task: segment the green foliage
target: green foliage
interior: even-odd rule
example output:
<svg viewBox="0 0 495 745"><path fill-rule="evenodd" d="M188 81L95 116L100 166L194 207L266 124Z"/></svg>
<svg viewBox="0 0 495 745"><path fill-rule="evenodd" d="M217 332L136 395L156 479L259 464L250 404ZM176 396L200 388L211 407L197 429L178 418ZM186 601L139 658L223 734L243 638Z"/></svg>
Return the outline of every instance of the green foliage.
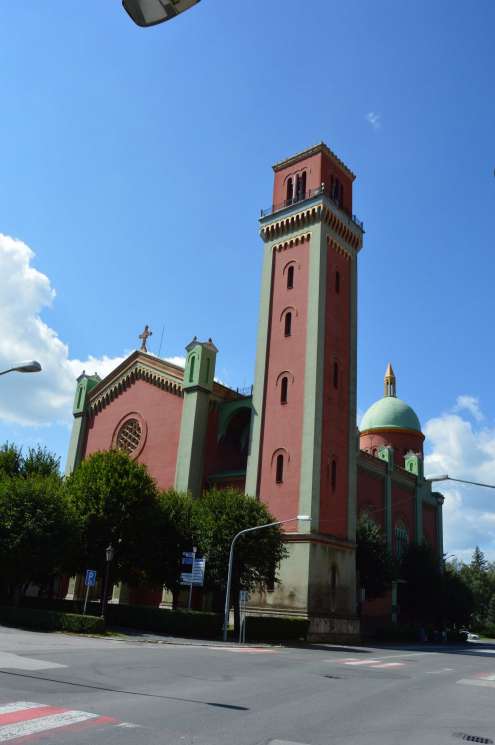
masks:
<svg viewBox="0 0 495 745"><path fill-rule="evenodd" d="M105 566L105 549L110 543L114 547L115 557L112 566L112 581L128 581L135 584L148 580L158 580L156 553L159 542L167 542L166 523L163 518L157 486L145 467L129 458L124 452L114 450L94 453L83 461L67 480L66 489L69 499L80 520L82 535L82 549L78 565L81 571L88 567L98 569L102 577Z"/></svg>
<svg viewBox="0 0 495 745"><path fill-rule="evenodd" d="M8 595L16 602L24 589L31 582L41 585L48 585L54 575L73 568L74 551L77 547L79 533L76 517L63 492L59 477L54 475L48 476L33 475L28 477L16 476L0 478L0 577Z"/></svg>
<svg viewBox="0 0 495 745"><path fill-rule="evenodd" d="M246 620L246 641L287 641L306 640L309 626L309 620L304 618L278 617L252 616L248 616Z"/></svg>
<svg viewBox="0 0 495 745"><path fill-rule="evenodd" d="M400 569L400 576L407 583L400 601L401 607L414 622L425 624L431 623L442 624L442 608L443 588L441 566L437 554L427 543L418 544L410 543L402 559Z"/></svg>
<svg viewBox="0 0 495 745"><path fill-rule="evenodd" d="M452 624L458 626L462 626L469 625L475 606L474 596L470 588L453 568L447 565L442 578L442 599L441 612L448 626Z"/></svg>
<svg viewBox="0 0 495 745"><path fill-rule="evenodd" d="M492 594L488 608L487 619L488 624L495 627L495 594Z"/></svg>
<svg viewBox="0 0 495 745"><path fill-rule="evenodd" d="M379 596L389 589L394 576L394 563L387 545L386 538L379 526L364 513L358 520L356 536L357 545L356 560L356 565L360 586L365 588L367 598L374 598Z"/></svg>
<svg viewBox="0 0 495 745"><path fill-rule="evenodd" d="M220 614L182 610L170 610L151 607L130 606L120 605L109 605L107 609L107 621L109 626L126 627L151 631L162 634L196 638L215 638L220 635L223 620Z"/></svg>
<svg viewBox="0 0 495 745"><path fill-rule="evenodd" d="M22 464L22 450L12 443L6 442L0 449L0 478L17 476L21 474Z"/></svg>
<svg viewBox="0 0 495 745"><path fill-rule="evenodd" d="M231 543L235 535L243 529L265 525L275 520L264 504L234 489L209 491L193 504L193 530L202 553L208 555L207 572L207 580L210 587L224 590L226 586L228 561ZM241 536L236 543L233 570L233 587L250 590L265 587L274 581L277 567L286 554L282 533L278 525Z"/></svg>
<svg viewBox="0 0 495 745"><path fill-rule="evenodd" d="M179 589L182 552L191 549L193 544L192 531L192 522L193 500L189 494L181 494L172 489L159 494L158 501L159 507L154 525L149 528L153 540L152 549L149 553L149 558L147 568L147 575L149 579L159 585L164 585L174 593Z"/></svg>
<svg viewBox="0 0 495 745"><path fill-rule="evenodd" d="M105 628L104 620L100 617L69 614L55 611L43 610L28 608L19 608L18 607L0 607L0 622L4 625L15 626L43 631L67 631L77 633L102 633Z"/></svg>
<svg viewBox="0 0 495 745"><path fill-rule="evenodd" d="M480 628L488 622L489 612L489 608L492 596L495 595L495 567L487 561L482 551L477 546L473 553L472 559L469 565L458 563L455 569L465 585L469 587L474 599L474 606L472 616L472 624L474 628Z"/></svg>

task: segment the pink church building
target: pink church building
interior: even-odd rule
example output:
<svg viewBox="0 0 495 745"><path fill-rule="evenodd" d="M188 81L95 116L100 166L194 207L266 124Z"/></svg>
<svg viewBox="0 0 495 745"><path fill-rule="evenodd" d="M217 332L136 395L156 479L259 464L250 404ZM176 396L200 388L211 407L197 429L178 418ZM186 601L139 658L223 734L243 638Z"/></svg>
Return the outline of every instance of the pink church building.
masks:
<svg viewBox="0 0 495 745"><path fill-rule="evenodd" d="M212 341L191 340L183 369L144 351L136 351L103 380L84 373L78 378L74 406L74 422L67 462L68 474L91 452L119 447L146 465L160 487L189 491L197 498L209 486L235 486L265 503L277 520L293 520L284 526L289 555L278 570L279 581L270 592L250 598L251 612L309 617L312 639L353 637L359 633L358 596L355 563L357 517L364 511L382 527L391 550L397 557L410 541L427 541L443 556L442 495L433 492L423 473L423 434L415 411L396 396L396 379L390 364L385 374L384 395L370 407L356 429L357 350L357 267L365 230L353 213L353 173L323 142L275 165L272 206L260 214L260 233L264 246L254 384L251 391L234 390L214 381L217 349ZM394 584L386 597L361 604L361 617L371 623L397 619L397 588ZM122 587L115 595L115 601L161 603L161 595ZM310 516L310 521L296 520L299 515Z"/></svg>

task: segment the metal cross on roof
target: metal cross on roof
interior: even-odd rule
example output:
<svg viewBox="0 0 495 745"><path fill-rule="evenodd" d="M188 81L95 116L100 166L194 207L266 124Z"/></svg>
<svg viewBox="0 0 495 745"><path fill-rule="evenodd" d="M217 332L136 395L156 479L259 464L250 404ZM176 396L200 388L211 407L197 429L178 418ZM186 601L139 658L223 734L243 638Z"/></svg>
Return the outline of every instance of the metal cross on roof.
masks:
<svg viewBox="0 0 495 745"><path fill-rule="evenodd" d="M140 351L145 352L147 352L147 342L148 338L152 335L152 331L150 331L148 325L145 325L143 332L139 335L139 339L140 339L142 343L141 344Z"/></svg>

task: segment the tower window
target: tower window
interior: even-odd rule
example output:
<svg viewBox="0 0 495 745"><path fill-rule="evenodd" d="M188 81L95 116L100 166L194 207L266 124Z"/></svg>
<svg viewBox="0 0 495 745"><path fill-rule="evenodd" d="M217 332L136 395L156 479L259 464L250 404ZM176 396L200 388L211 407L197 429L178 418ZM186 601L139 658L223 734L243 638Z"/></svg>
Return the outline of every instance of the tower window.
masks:
<svg viewBox="0 0 495 745"><path fill-rule="evenodd" d="M189 382L193 382L194 377L195 361L195 357L194 354L191 358L190 363L190 367Z"/></svg>
<svg viewBox="0 0 495 745"><path fill-rule="evenodd" d="M76 408L78 409L81 407L82 399L83 389L82 385L79 389L77 404Z"/></svg>
<svg viewBox="0 0 495 745"><path fill-rule="evenodd" d="M337 470L336 461L332 459L331 468L331 485L332 491L335 491L336 487L337 475Z"/></svg>
<svg viewBox="0 0 495 745"><path fill-rule="evenodd" d="M293 199L293 179L289 177L287 184L287 201L290 205Z"/></svg>
<svg viewBox="0 0 495 745"><path fill-rule="evenodd" d="M210 358L207 358L206 363L205 382L207 383L209 382L210 374Z"/></svg>
<svg viewBox="0 0 495 745"><path fill-rule="evenodd" d="M295 201L299 201L304 199L306 194L306 172L304 172L296 177L296 188Z"/></svg>
<svg viewBox="0 0 495 745"><path fill-rule="evenodd" d="M276 483L281 483L283 482L284 460L283 455L279 454L276 459Z"/></svg>
<svg viewBox="0 0 495 745"><path fill-rule="evenodd" d="M402 559L406 552L408 546L409 540L408 532L406 526L400 519L396 524L395 531L396 553L397 559Z"/></svg>
<svg viewBox="0 0 495 745"><path fill-rule="evenodd" d="M339 372L338 363L334 361L333 368L333 386L336 390L338 388L339 378Z"/></svg>
<svg viewBox="0 0 495 745"><path fill-rule="evenodd" d="M290 265L287 271L287 289L292 289L294 285L294 266Z"/></svg>
<svg viewBox="0 0 495 745"><path fill-rule="evenodd" d="M292 314L291 312L287 312L285 316L284 327L284 334L286 337L291 336Z"/></svg>
<svg viewBox="0 0 495 745"><path fill-rule="evenodd" d="M336 271L335 276L335 290L336 294L339 294L340 290L340 272L338 271Z"/></svg>
<svg viewBox="0 0 495 745"><path fill-rule="evenodd" d="M285 375L281 381L281 393L280 400L281 404L286 404L288 399L288 379Z"/></svg>

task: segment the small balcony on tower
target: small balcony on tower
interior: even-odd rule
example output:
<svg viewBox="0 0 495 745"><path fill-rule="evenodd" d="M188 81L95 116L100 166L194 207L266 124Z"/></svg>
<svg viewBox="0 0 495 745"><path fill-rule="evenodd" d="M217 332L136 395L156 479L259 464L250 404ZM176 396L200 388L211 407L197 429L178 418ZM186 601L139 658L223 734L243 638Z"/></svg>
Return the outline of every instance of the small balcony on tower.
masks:
<svg viewBox="0 0 495 745"><path fill-rule="evenodd" d="M296 192L294 196L278 204L273 204L269 207L260 211L260 221L277 214L292 210L295 205L301 205L305 202L311 203L323 195L328 201L332 209L336 211L339 217L345 222L351 223L364 233L364 223L354 214L349 214L342 206L338 193L328 185L322 183L319 187L312 189L306 189L302 192Z"/></svg>

